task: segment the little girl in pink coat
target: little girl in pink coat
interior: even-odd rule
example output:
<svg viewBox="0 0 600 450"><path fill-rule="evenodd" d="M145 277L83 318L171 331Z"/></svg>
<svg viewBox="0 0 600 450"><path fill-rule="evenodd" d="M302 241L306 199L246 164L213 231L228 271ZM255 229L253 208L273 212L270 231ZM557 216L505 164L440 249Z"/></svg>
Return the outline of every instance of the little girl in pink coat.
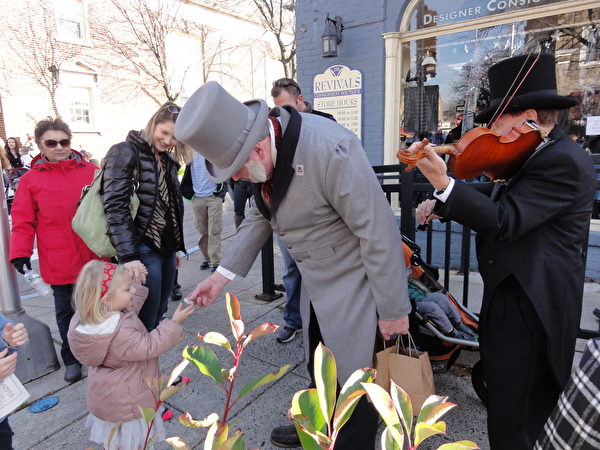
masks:
<svg viewBox="0 0 600 450"><path fill-rule="evenodd" d="M89 262L83 267L76 284L73 298L76 312L71 321L68 336L72 351L79 361L88 365L87 405L89 414L85 425L91 429L91 440L112 449L133 450L143 446L147 428L138 407L154 408L156 404L152 393L144 381L159 378L158 356L177 346L183 336L181 324L194 310L193 304L184 309L179 305L172 318L162 320L156 329L149 333L137 316L147 296L149 289L140 285L132 285L131 275L121 266L97 260ZM152 427L152 436L164 437L164 427L158 413ZM109 445L108 439L112 429L117 422L122 424L114 435Z"/></svg>

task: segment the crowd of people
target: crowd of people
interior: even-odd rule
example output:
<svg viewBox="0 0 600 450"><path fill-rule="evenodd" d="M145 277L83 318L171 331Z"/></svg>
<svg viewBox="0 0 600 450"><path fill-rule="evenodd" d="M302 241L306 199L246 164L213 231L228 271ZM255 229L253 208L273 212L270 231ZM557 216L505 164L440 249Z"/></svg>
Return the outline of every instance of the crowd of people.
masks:
<svg viewBox="0 0 600 450"><path fill-rule="evenodd" d="M288 297L278 341L286 344L303 328L306 362L312 380L314 350L321 341L336 357L339 387L357 369L372 366L374 353L383 341L408 332L412 298L421 312L431 315L448 336L476 340L475 330L465 326L445 300L408 283L399 227L358 138L327 114L313 109L294 80L286 78L273 82L273 109L263 99L240 103L216 82L208 82L197 90L182 108L171 102L161 105L141 131L130 131L124 141L111 147L102 162L102 202L108 225L108 236L117 253L114 260L97 257L71 227L83 186L91 185L97 166L71 147L72 131L61 118L41 120L33 131L40 154L28 159L17 138L9 138L2 168L30 166L20 183L12 208L12 232L9 259L19 273L29 269L36 241L41 275L52 287L66 381L73 382L82 378L82 364L89 366L87 385L88 425L93 442L134 450L142 445L146 425L137 407L154 407L154 400L143 380L159 376L158 356L177 346L182 336L181 325L197 307L213 305L227 284L237 276L246 276L268 238L276 233L284 263L284 282ZM583 249L595 188L595 175L587 154L556 126L557 111L572 106L573 99L557 95L553 57L544 55L534 63L526 56L500 61L488 70L492 103L476 117L479 124L493 120L490 128L502 135L526 121L542 128L544 140L515 176L484 194L449 176L446 164L429 145L414 142L406 151L425 155L416 164L434 187L433 199L418 205L417 218L422 224L440 218L456 221L476 230L479 267L485 285L479 330L484 375L489 393L488 428L491 449L532 449L570 375L581 309L584 269ZM166 314L184 247L183 197L191 201L203 259L200 269L212 271L188 296L191 306L179 305L170 319ZM379 416L364 396L337 438L335 449L374 449ZM28 341L25 328L0 319L3 338L0 348L0 379L13 373L18 349ZM237 235L224 254L221 249L223 203L228 184L234 201ZM270 442L283 448L301 445L294 425L274 428ZM530 72L511 96L501 76ZM0 423L0 438L10 443L11 430L5 417ZM135 216L129 206L134 194L140 201ZM155 418L154 435L162 434L162 422ZM187 164L181 184L177 175L181 164ZM113 436L111 431L116 423L122 424Z"/></svg>

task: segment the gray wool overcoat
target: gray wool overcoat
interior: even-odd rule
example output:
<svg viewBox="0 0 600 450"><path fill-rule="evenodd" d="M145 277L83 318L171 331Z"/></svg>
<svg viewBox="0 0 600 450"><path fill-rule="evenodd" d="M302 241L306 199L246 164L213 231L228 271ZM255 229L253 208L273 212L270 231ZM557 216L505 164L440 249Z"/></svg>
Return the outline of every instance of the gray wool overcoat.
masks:
<svg viewBox="0 0 600 450"><path fill-rule="evenodd" d="M301 114L301 127L290 171L291 179L288 190L269 220L253 205L239 229L220 265L240 276L246 276L263 245L272 232L276 233L298 265L303 279L301 309L304 329L308 330L310 315L309 301L313 305L324 343L335 355L338 371L338 381L342 384L356 369L373 366L373 355L378 319L395 320L408 315L411 309L408 297L406 277L400 233L394 217L360 142L355 134L333 121L311 114ZM284 139L291 115L284 109L279 107ZM308 338L304 348L308 353Z"/></svg>

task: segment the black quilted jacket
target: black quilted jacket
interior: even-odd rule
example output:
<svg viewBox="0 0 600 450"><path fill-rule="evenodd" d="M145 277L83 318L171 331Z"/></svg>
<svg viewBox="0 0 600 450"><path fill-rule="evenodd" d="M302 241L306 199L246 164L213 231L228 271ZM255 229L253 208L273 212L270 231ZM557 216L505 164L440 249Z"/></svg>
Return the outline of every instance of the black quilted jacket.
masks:
<svg viewBox="0 0 600 450"><path fill-rule="evenodd" d="M117 257L120 263L139 259L138 243L144 242L144 236L154 212L157 198L157 162L152 149L142 137L138 131L130 131L125 141L111 147L103 161L103 181L102 192L104 208L108 223L108 234L111 242L117 252ZM169 184L174 187L177 200L175 206L179 223L180 236L176 241L181 243L177 249L184 251L182 230L183 214L183 205L177 173L180 165L171 158L167 158L167 171L170 175L171 180ZM129 210L130 200L134 188L133 183L134 178L140 184L136 192L141 203L134 221Z"/></svg>

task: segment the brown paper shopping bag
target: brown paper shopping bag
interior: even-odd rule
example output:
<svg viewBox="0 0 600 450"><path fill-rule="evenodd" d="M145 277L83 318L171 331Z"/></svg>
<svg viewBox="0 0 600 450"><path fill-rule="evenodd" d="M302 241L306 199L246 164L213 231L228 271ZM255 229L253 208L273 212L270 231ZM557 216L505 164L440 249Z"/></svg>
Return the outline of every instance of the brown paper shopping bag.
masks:
<svg viewBox="0 0 600 450"><path fill-rule="evenodd" d="M435 394L435 388L432 369L429 358L428 353L414 350L414 344L411 336L409 339L412 345L407 348L403 347L399 338L396 344L381 351L376 354L375 368L377 369L377 376L375 382L390 393L390 380L392 380L399 386L406 391L410 398L412 403L414 415L418 415L422 405L429 396Z"/></svg>

